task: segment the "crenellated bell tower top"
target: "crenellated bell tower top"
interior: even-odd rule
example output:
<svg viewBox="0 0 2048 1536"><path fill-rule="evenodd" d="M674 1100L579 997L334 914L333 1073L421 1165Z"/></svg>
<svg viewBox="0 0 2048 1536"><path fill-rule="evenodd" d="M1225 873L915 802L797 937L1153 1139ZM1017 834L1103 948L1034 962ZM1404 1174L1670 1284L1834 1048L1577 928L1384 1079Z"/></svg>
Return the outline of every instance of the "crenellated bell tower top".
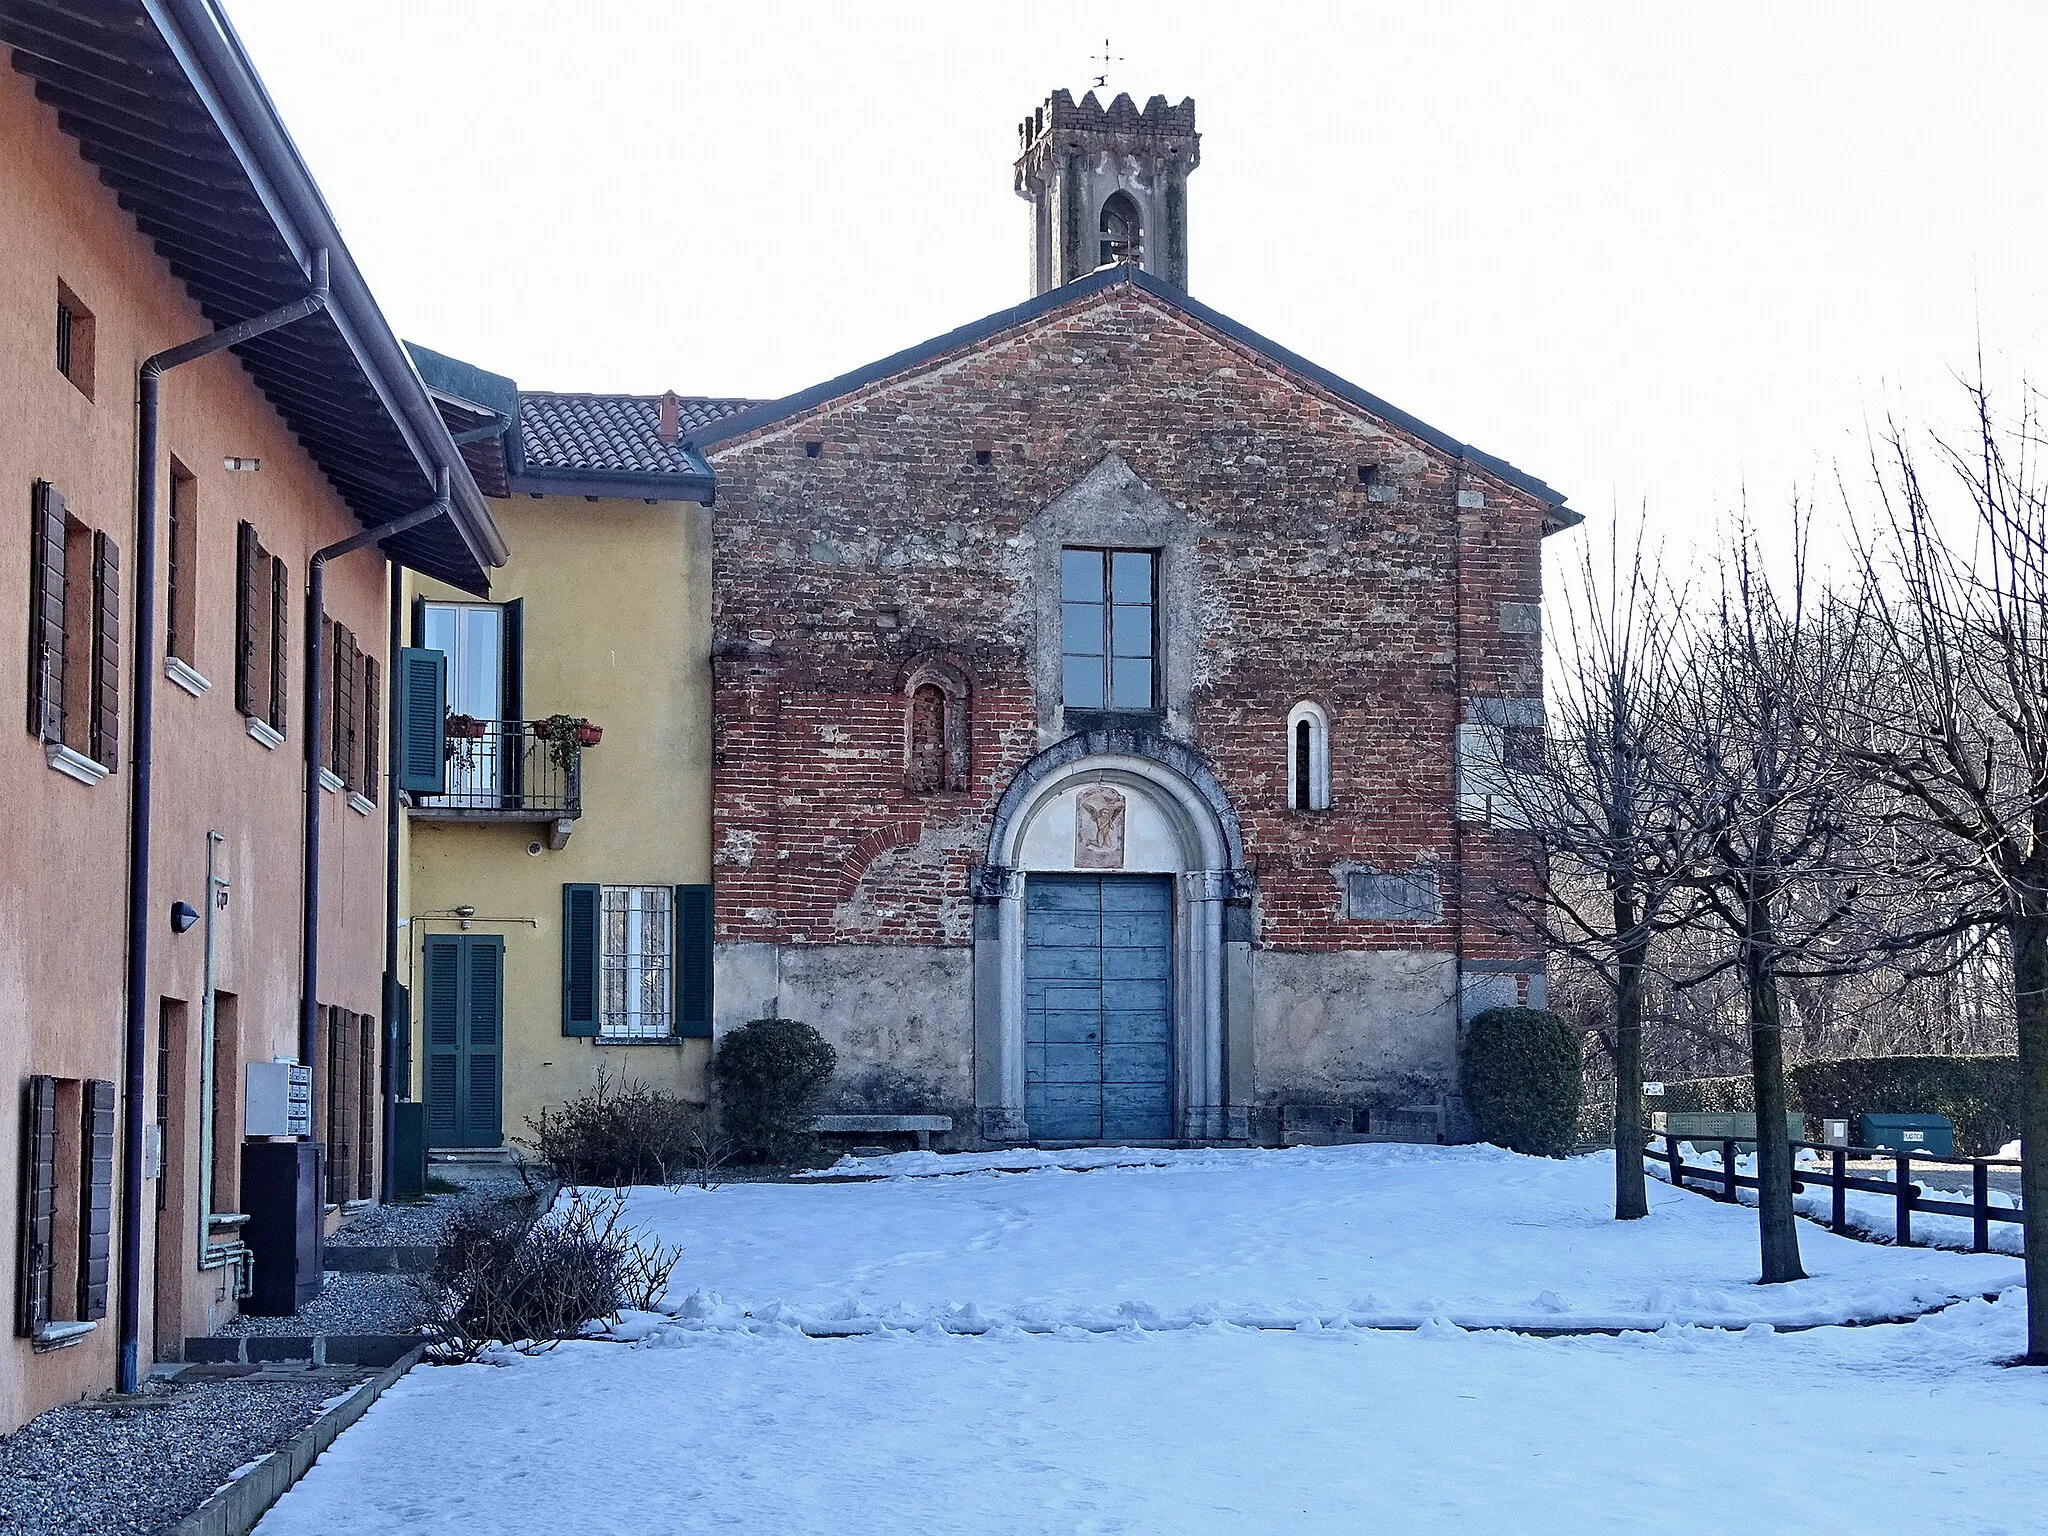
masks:
<svg viewBox="0 0 2048 1536"><path fill-rule="evenodd" d="M1015 191L1033 204L1033 293L1043 293L1112 262L1131 262L1184 292L1188 285L1186 178L1199 165L1200 145L1192 97L1173 107L1157 94L1140 110L1125 92L1104 108L1092 91L1078 102L1062 88L1019 124L1020 154L1015 167Z"/></svg>

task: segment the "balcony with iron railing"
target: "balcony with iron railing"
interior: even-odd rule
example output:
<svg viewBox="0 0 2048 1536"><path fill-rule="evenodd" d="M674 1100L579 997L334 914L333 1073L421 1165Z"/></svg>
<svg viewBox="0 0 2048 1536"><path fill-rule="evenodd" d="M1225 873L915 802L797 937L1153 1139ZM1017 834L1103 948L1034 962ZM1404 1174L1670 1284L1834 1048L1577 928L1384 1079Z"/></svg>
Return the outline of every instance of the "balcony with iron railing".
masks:
<svg viewBox="0 0 2048 1536"><path fill-rule="evenodd" d="M451 715L448 728L446 794L414 796L410 809L414 820L440 822L530 823L548 826L550 847L563 848L581 812L581 744L571 737L544 734L545 722L477 720Z"/></svg>

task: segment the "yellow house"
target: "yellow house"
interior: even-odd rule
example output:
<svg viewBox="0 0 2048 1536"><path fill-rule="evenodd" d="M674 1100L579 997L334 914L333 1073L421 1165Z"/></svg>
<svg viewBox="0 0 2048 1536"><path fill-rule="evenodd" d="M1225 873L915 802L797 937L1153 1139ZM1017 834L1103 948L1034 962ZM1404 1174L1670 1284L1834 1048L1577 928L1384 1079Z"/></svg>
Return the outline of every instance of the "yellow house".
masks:
<svg viewBox="0 0 2048 1536"><path fill-rule="evenodd" d="M587 1090L603 1072L703 1100L710 1047L710 471L682 440L693 427L751 402L523 392L512 381L414 346L417 365L515 550L485 604L446 584L408 574L403 594L410 653L432 652L446 680L445 792L408 794L400 831L399 974L411 1015L410 1095L424 1102L429 1148L489 1150L527 1139L541 1110Z"/></svg>

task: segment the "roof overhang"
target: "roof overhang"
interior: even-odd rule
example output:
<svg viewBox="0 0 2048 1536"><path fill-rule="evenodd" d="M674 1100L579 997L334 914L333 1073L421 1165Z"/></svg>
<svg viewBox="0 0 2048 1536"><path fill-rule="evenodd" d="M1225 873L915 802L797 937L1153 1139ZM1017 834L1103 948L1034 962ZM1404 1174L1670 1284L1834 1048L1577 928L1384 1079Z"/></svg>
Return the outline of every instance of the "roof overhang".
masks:
<svg viewBox="0 0 2048 1536"><path fill-rule="evenodd" d="M221 328L289 302L306 291L315 251L327 251L331 298L322 312L232 348L363 527L371 529L409 514L433 499L444 470L451 488L452 515L391 538L380 546L393 559L470 591L487 591L487 569L504 564L510 553L450 432L354 264L326 204L229 22L214 0L0 0L0 43L126 211L213 325Z"/></svg>

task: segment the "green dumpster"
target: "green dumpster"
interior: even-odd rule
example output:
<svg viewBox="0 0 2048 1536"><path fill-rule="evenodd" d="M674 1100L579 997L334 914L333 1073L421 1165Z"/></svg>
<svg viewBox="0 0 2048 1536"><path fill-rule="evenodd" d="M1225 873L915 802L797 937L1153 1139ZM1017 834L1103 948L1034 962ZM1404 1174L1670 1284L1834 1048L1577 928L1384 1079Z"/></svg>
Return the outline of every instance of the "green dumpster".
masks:
<svg viewBox="0 0 2048 1536"><path fill-rule="evenodd" d="M1864 1147L1952 1158L1955 1154L1952 1123L1944 1116L1932 1114L1864 1114L1859 1120L1858 1143Z"/></svg>

